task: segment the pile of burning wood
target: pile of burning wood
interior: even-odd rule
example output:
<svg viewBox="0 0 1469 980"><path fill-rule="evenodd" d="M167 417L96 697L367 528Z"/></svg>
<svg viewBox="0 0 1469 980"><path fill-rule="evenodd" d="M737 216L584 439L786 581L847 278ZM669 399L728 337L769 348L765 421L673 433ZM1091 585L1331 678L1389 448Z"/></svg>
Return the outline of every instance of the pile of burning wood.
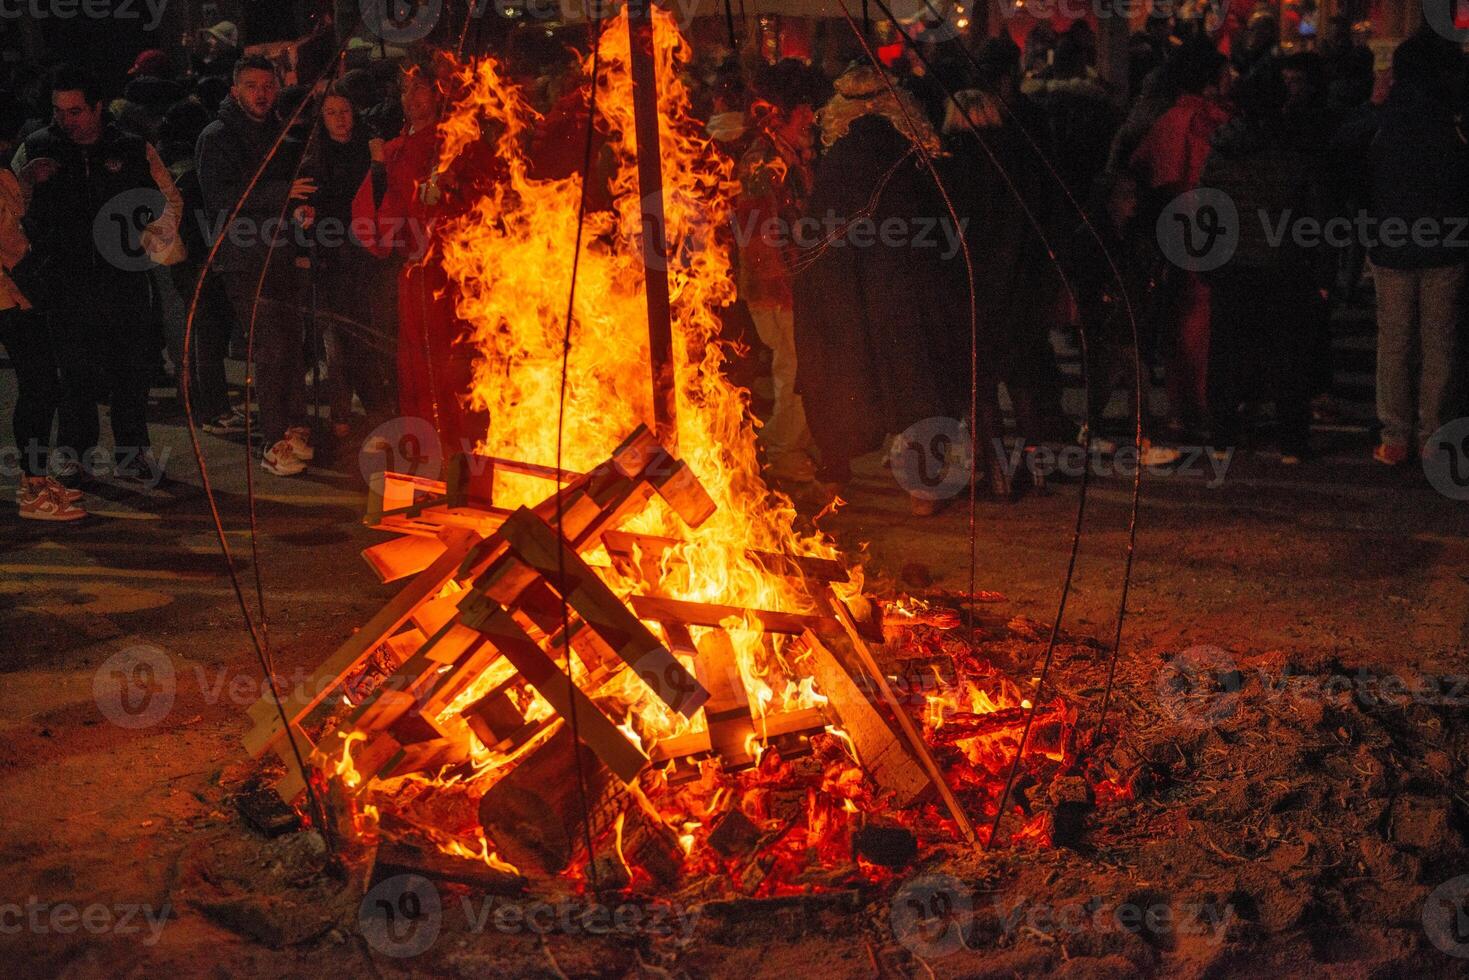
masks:
<svg viewBox="0 0 1469 980"><path fill-rule="evenodd" d="M478 358L470 401L495 420L474 452L452 453L442 479L386 472L373 481L368 524L398 535L364 552L382 582L407 582L307 683L252 707L245 745L256 758L273 752L287 768L278 791L294 801L314 778L342 837L375 844L395 862L502 888L552 876L605 888L666 891L697 877L748 895L821 888L847 876L877 878L910 862L924 840L981 841L967 814L994 814L1028 705L968 647L894 667L905 640L883 630L880 605L862 595L862 579L822 534L798 530L794 506L762 483L747 393L726 379L717 309L733 299L727 243L707 231L729 220L732 168L702 133L677 75L689 52L670 16L654 8L651 23L610 23L600 35L597 111L613 141L615 211L582 216L580 179L533 179L521 143L536 117L491 58L466 66L442 129L445 167L464 146L490 138L510 177L477 207L436 231L435 246ZM1057 770L1066 756L1064 708L1047 706L1027 754ZM577 343L568 350L567 295L572 277ZM1044 837L1034 813L1010 837ZM895 619L918 622L905 602ZM893 684L917 669L917 684Z"/></svg>

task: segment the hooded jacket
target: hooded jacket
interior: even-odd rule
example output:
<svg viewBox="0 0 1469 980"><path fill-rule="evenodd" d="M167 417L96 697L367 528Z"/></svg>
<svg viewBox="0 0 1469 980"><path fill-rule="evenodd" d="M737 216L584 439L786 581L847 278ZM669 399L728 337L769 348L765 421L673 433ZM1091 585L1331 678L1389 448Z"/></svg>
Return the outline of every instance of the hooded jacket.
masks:
<svg viewBox="0 0 1469 980"><path fill-rule="evenodd" d="M260 123L250 118L233 98L226 98L221 105L218 117L201 132L195 150L196 166L204 203L204 212L210 223L208 238L211 244L223 233L226 239L216 260L217 268L232 273L258 273L271 250L272 233L279 228L291 185L292 168L285 154L278 154L251 190L227 234L224 222L244 194L248 185L280 134L281 122L274 114Z"/></svg>

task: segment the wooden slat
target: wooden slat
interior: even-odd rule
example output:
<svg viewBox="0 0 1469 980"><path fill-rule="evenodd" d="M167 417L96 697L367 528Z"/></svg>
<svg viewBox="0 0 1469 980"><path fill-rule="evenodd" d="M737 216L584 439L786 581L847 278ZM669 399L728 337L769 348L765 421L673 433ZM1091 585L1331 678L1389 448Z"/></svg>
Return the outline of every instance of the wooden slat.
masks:
<svg viewBox="0 0 1469 980"><path fill-rule="evenodd" d="M440 591L458 568L464 556L481 537L472 531L446 530L445 535L446 551L431 566L416 577L323 663L309 681L282 697L287 716L293 722L298 722L330 693L345 675L357 667L374 649L403 625L417 606ZM250 708L250 717L254 725L245 735L244 744L253 757L258 757L281 737L284 731L272 699L268 695Z"/></svg>
<svg viewBox="0 0 1469 980"><path fill-rule="evenodd" d="M710 692L710 697L704 708L712 751L720 758L725 768L735 770L753 765L755 760L750 744L755 731L748 698L738 667L737 658L728 634L721 630L713 630L701 637L698 656L695 661L699 680Z"/></svg>
<svg viewBox="0 0 1469 980"><path fill-rule="evenodd" d="M844 667L855 676L860 672L868 675L864 679L876 690L890 710L908 750L928 776L959 829L969 843L977 843L972 825L917 728L888 683L886 677L864 640L849 610L839 597L827 590L814 596L820 605L836 617L846 634L845 644L839 637L822 638L833 645Z"/></svg>
<svg viewBox="0 0 1469 980"><path fill-rule="evenodd" d="M832 637L820 637L808 631L803 637L810 653L809 668L820 692L828 698L827 708L835 714L855 748L860 762L881 792L894 794L894 805L901 808L909 805L930 790L931 778L869 698L870 682L851 664L844 661L827 643L840 648L840 642Z"/></svg>
<svg viewBox="0 0 1469 980"><path fill-rule="evenodd" d="M589 626L610 645L622 661L672 709L690 718L708 699L709 694L688 671L628 609L592 569L546 524L524 507L508 520L500 531L517 555L543 576Z"/></svg>
<svg viewBox="0 0 1469 980"><path fill-rule="evenodd" d="M845 582L850 576L846 568L837 560L783 554L749 549L745 555L771 573L788 577L806 576L824 582L836 581ZM668 549L684 543L672 537L639 534L617 530L609 530L602 534L602 542L610 554L632 560L635 547L644 556L658 562Z"/></svg>
<svg viewBox="0 0 1469 980"><path fill-rule="evenodd" d="M444 545L440 540L420 535L403 535L364 549L361 554L382 583L392 582L420 572L431 565L444 552Z"/></svg>
<svg viewBox="0 0 1469 980"><path fill-rule="evenodd" d="M834 617L759 610L720 604L692 602L653 596L632 596L629 600L633 611L639 619L658 622L715 627L724 627L730 619L740 620L745 626L725 628L743 628L767 632L798 635L808 630L824 635L841 635L842 627Z"/></svg>
<svg viewBox="0 0 1469 980"><path fill-rule="evenodd" d="M568 683L565 675L503 607L488 598L475 596L464 615L464 621L482 632L488 641L507 658L525 680L529 683L567 720L575 713L580 738L610 770L626 783L632 782L647 763L647 756L621 732L613 721L576 686Z"/></svg>
<svg viewBox="0 0 1469 980"><path fill-rule="evenodd" d="M822 708L808 708L755 719L756 734L762 741L793 733L802 732L814 733L823 730L829 722ZM712 749L708 730L703 730L662 740L655 744L648 757L654 762L658 763L694 755L709 753Z"/></svg>

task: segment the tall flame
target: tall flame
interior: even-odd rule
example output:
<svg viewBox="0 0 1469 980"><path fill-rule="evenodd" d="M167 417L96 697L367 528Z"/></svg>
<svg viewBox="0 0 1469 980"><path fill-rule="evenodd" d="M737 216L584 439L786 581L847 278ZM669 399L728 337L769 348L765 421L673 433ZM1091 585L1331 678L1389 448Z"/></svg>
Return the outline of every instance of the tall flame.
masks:
<svg viewBox="0 0 1469 980"><path fill-rule="evenodd" d="M745 557L749 549L836 557L829 541L796 532L790 500L767 489L760 476L747 392L727 380L717 310L734 299L729 246L716 231L728 227L734 194L733 164L712 145L696 120L678 70L691 54L669 15L654 7L654 52L658 83L666 245L675 343L677 451L719 506L713 518L692 533L658 502L628 526L631 530L688 539L664 561L660 591L676 598L800 612L807 602L798 590ZM564 179L534 178L523 146L538 116L492 58L460 71L461 94L442 126L442 168L488 131L509 177L466 214L441 228L438 237L444 267L456 291L458 316L468 325L479 352L470 403L490 416L480 452L549 466L557 463L557 420L563 396L561 370L581 189L580 174ZM626 14L606 24L599 41L596 112L610 139L612 210L585 215L564 392L563 468L584 471L603 460L630 431L652 417L652 392L637 158ZM779 708L811 703L810 690L786 683L754 632L735 632L733 644L753 701ZM667 734L676 721L650 698L640 698L631 714L640 734ZM497 505L533 504L549 494L544 480L497 486ZM588 55L582 69L590 79L593 59Z"/></svg>

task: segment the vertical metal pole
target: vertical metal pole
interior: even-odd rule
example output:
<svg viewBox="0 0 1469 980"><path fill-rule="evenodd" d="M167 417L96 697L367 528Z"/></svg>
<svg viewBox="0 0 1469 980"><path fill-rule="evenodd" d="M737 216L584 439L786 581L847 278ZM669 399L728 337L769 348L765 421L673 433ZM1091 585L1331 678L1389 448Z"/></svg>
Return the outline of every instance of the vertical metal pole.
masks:
<svg viewBox="0 0 1469 980"><path fill-rule="evenodd" d="M669 283L667 277L668 255L659 136L658 94L654 57L651 0L633 0L627 5L639 188L642 211L642 243L651 358L654 424L657 436L670 450L677 440L674 357Z"/></svg>

